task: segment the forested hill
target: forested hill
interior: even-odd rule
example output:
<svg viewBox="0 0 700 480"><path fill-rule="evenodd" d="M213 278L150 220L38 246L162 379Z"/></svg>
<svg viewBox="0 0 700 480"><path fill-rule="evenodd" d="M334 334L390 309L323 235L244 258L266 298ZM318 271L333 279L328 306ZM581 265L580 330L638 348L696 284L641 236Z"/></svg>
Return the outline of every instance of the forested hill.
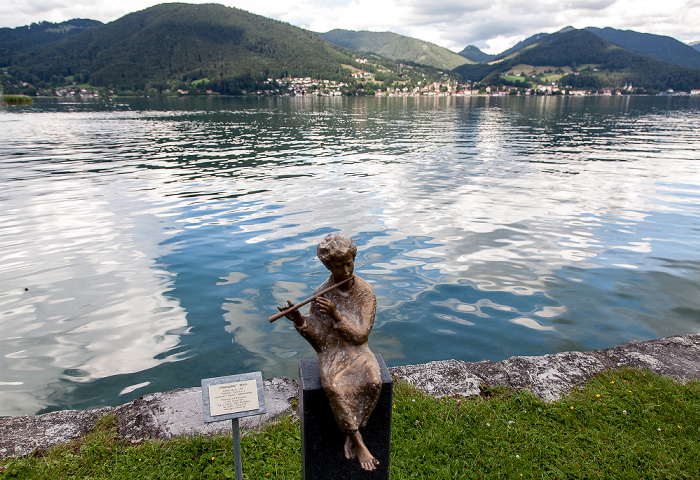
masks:
<svg viewBox="0 0 700 480"><path fill-rule="evenodd" d="M0 58L6 58L19 52L31 49L38 46L53 43L79 33L85 29L103 25L99 21L87 19L75 19L60 23L43 22L37 23L26 26L14 28L0 28Z"/></svg>
<svg viewBox="0 0 700 480"><path fill-rule="evenodd" d="M540 84L594 90L636 87L639 92L700 89L700 69L669 64L673 61L693 62L699 52L670 38L605 29L578 30L568 27L556 33L534 35L494 58L479 51L476 47L465 49L473 58L487 59L488 63L471 63L458 54L429 43L395 34L336 30L322 35L343 46L326 41L321 35L281 22L222 5L170 3L147 8L106 24L91 20L74 20L57 24L46 22L13 29L0 28L0 90L6 93L61 94L71 91L125 94L155 94L191 90L235 94L253 90L270 93L296 91L287 81L267 82L269 78L311 77L309 89L298 91L328 94L368 94L377 90L415 92L435 83L441 93L454 88L459 79L482 88L486 85L515 86L521 89L534 89ZM604 34L629 48L604 40ZM657 57L670 59L665 62L651 57L654 50ZM647 52L641 56L631 50ZM326 87L335 84L333 93Z"/></svg>
<svg viewBox="0 0 700 480"><path fill-rule="evenodd" d="M459 67L454 70L465 78L490 84L503 83L503 72L546 70L575 73L561 77L560 85L576 88L586 88L599 89L605 87L631 85L647 90L663 91L669 89L684 91L700 88L700 69L687 68L662 62L649 56L639 55L605 41L590 31L584 30L570 30L549 35L525 49L500 61L489 64L484 63Z"/></svg>
<svg viewBox="0 0 700 480"><path fill-rule="evenodd" d="M0 59L0 67L10 67L17 78L26 78L33 83L71 76L79 83L145 92L150 86L160 90L176 82L207 81L212 88L222 93L234 93L270 77L320 75L328 79L349 78L349 71L340 66L352 62L353 54L324 40L315 33L238 9L216 4L199 5L171 3L159 5L127 15L113 22L89 28L62 40L5 56Z"/></svg>
<svg viewBox="0 0 700 480"><path fill-rule="evenodd" d="M585 28L608 42L639 54L651 56L667 63L692 68L700 68L700 53L691 46L685 44L671 37L618 29L589 27Z"/></svg>
<svg viewBox="0 0 700 480"><path fill-rule="evenodd" d="M430 66L441 69L451 70L460 65L471 62L470 60L450 50L431 43L390 32L376 32L335 29L325 33L320 33L321 37L334 44L351 49L364 52L371 52L396 61L405 61Z"/></svg>
<svg viewBox="0 0 700 480"><path fill-rule="evenodd" d="M609 27L604 28L589 27L584 28L607 42L638 54L650 56L669 64L692 68L700 68L700 52L692 45L687 45L671 37L625 30L614 29ZM485 54L476 47L471 45L466 48L459 54L476 62L490 62L503 59L522 50L527 47L545 39L546 37L575 30L571 27L567 27L554 34L540 33L532 36L520 42L506 51L496 55Z"/></svg>

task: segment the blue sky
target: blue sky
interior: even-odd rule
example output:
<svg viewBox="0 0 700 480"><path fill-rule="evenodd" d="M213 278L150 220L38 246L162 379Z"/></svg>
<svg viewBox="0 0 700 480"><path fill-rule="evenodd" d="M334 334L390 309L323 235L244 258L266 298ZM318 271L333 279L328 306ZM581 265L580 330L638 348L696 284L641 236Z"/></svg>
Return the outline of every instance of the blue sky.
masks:
<svg viewBox="0 0 700 480"><path fill-rule="evenodd" d="M259 0L194 0L186 3L221 3L318 32L325 32L335 28L355 30L389 31L431 42L458 52L468 45L475 45L488 53L499 53L531 35L542 32L551 33L567 26L582 28L589 26L618 28L671 36L683 42L700 41L700 0L590 0L576 1L554 0L413 0L275 0L263 2ZM128 14L162 2L150 0L4 0L0 4L0 27L15 27L41 21L58 22L74 18L88 18L109 22Z"/></svg>

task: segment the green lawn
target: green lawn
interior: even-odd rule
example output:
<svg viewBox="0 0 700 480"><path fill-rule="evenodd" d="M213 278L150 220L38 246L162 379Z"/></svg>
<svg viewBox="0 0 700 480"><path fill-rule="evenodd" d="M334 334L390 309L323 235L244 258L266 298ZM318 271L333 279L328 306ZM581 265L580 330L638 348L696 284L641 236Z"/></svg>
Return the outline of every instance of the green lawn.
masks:
<svg viewBox="0 0 700 480"><path fill-rule="evenodd" d="M526 77L522 77L518 75L501 75L501 78L510 82L517 82L524 83L527 79Z"/></svg>
<svg viewBox="0 0 700 480"><path fill-rule="evenodd" d="M542 402L526 391L500 389L486 390L483 397L433 399L401 381L394 382L391 479L431 479L524 478L567 479L654 478L663 479L698 478L700 470L700 383L692 382L682 385L668 378L641 371L626 369L601 374L565 399L552 403ZM107 416L86 438L53 449L46 453L0 462L0 478L53 479L76 478L203 479L234 478L233 454L230 436L183 438L170 441L151 440L136 444L117 439L114 420ZM298 422L288 416L260 433L249 433L242 438L244 479L300 479L300 435Z"/></svg>

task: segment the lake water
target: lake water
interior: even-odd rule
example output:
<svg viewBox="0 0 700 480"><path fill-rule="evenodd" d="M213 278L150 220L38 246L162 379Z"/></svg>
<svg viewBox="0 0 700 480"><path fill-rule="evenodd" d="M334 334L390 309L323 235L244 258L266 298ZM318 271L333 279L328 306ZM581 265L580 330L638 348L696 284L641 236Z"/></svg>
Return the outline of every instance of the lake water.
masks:
<svg viewBox="0 0 700 480"><path fill-rule="evenodd" d="M134 99L87 102L40 99L30 107L2 107L0 117L0 416L121 404L146 393L199 385L200 379L261 370L264 377L297 375L297 361L315 355L286 319L268 323L278 304L305 299L328 275L315 256L316 243L326 233L339 230L354 238L359 248L355 272L373 285L379 305L370 345L391 366L447 359L474 361L609 347L631 341L700 331L700 97L431 97L427 98L204 98Z"/></svg>

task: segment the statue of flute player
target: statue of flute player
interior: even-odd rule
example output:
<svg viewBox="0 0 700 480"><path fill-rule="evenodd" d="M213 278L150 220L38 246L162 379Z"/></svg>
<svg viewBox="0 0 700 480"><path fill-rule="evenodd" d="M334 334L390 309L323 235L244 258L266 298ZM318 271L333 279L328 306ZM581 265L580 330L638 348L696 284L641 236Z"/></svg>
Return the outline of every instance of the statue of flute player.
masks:
<svg viewBox="0 0 700 480"><path fill-rule="evenodd" d="M364 470L374 471L379 463L366 447L359 429L365 426L378 401L382 386L381 371L376 358L367 345L368 338L373 326L376 308L376 299L372 286L354 274L354 263L357 247L351 239L338 233L332 233L325 236L318 245L317 255L330 272L330 276L314 293L313 302L308 315L303 316L292 302L288 301L287 307L277 307L294 323L297 330L311 345L317 353L322 386L328 398L338 426L346 435L344 451L346 459L357 459Z"/></svg>

